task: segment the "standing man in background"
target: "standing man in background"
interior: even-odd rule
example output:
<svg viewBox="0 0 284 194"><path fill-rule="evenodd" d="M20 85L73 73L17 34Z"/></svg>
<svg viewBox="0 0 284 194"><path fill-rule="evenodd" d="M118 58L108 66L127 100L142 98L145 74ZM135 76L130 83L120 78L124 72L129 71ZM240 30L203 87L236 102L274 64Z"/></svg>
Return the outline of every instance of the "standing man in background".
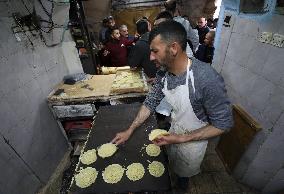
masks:
<svg viewBox="0 0 284 194"><path fill-rule="evenodd" d="M127 25L124 25L124 24L120 26L119 29L120 33L122 38L125 38L131 41L134 41L134 36L130 35L129 36L128 29Z"/></svg>
<svg viewBox="0 0 284 194"><path fill-rule="evenodd" d="M215 31L211 31L207 33L205 37L204 43L200 45L199 46L195 56L196 56L196 58L203 62L210 63L211 65L214 55L214 49L215 51L214 45Z"/></svg>
<svg viewBox="0 0 284 194"><path fill-rule="evenodd" d="M145 70L144 71L148 78L147 81L151 83L154 79L156 75L157 69L157 68L154 63L150 60L150 48L148 40L149 38L149 31L151 31L151 27L146 19L140 19L140 20L136 22L136 30L140 37L140 38L132 48L128 57L128 63L132 69L133 68L141 67Z"/></svg>
<svg viewBox="0 0 284 194"><path fill-rule="evenodd" d="M184 27L187 33L187 41L192 51L194 55L196 50L197 50L199 43L199 36L197 30L192 28L191 25L188 20L182 17L178 8L177 9L177 5L176 0L167 0L164 5L166 9L166 11L169 11L172 15L174 20L182 24Z"/></svg>
<svg viewBox="0 0 284 194"><path fill-rule="evenodd" d="M210 30L211 29L207 26L207 22L206 18L203 17L199 18L199 19L197 23L196 29L198 30L199 38L199 43L202 44L204 43L204 40L206 35Z"/></svg>

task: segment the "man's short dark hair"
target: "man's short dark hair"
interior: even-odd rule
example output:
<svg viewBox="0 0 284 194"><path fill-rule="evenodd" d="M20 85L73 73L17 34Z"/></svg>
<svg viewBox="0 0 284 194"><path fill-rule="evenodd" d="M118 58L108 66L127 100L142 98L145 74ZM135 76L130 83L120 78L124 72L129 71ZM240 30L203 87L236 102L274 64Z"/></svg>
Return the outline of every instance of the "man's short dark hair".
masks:
<svg viewBox="0 0 284 194"><path fill-rule="evenodd" d="M164 5L167 11L169 11L173 13L175 12L176 8L176 1L172 1L170 2L165 2Z"/></svg>
<svg viewBox="0 0 284 194"><path fill-rule="evenodd" d="M102 21L103 24L106 24L108 21L107 17L106 19L105 17Z"/></svg>
<svg viewBox="0 0 284 194"><path fill-rule="evenodd" d="M147 31L148 33L148 21L145 19L141 19L136 22L137 33L140 35L142 35L146 33Z"/></svg>
<svg viewBox="0 0 284 194"><path fill-rule="evenodd" d="M173 19L172 14L168 11L164 11L160 12L156 17L155 20L162 19L162 18L167 20L170 19L168 20L172 19Z"/></svg>
<svg viewBox="0 0 284 194"><path fill-rule="evenodd" d="M110 34L112 34L114 30L119 30L119 27L117 26L112 26L114 27L110 28Z"/></svg>
<svg viewBox="0 0 284 194"><path fill-rule="evenodd" d="M152 29L149 36L149 42L151 43L154 38L159 35L161 36L161 40L169 44L173 42L177 42L181 47L184 52L186 50L187 38L187 34L182 24L173 20L167 20L163 22L162 22Z"/></svg>

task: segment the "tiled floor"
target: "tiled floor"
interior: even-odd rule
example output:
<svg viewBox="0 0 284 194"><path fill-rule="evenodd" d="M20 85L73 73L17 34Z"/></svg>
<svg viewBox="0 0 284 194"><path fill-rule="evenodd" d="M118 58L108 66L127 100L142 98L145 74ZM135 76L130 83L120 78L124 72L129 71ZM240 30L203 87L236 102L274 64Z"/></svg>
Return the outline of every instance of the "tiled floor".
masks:
<svg viewBox="0 0 284 194"><path fill-rule="evenodd" d="M222 162L215 151L215 145L214 141L210 141L208 145L207 151L203 162L201 168L203 172L191 178L190 183L189 189L186 194L256 194L259 193L251 189L235 181L233 177L228 174L225 169Z"/></svg>

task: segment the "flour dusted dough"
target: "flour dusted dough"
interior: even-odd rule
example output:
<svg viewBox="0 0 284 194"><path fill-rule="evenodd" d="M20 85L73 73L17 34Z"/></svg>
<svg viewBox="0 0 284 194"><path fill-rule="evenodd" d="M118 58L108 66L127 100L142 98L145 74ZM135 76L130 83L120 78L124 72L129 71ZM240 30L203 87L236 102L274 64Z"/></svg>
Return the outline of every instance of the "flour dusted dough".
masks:
<svg viewBox="0 0 284 194"><path fill-rule="evenodd" d="M103 172L102 174L103 178L103 180L107 183L113 184L119 182L121 179L124 173L124 169L125 170L121 165L117 164L113 164L108 166L107 166Z"/></svg>
<svg viewBox="0 0 284 194"><path fill-rule="evenodd" d="M114 144L110 143L108 143L101 145L98 149L98 155L102 158L110 157L111 156L116 152L117 148L118 147Z"/></svg>
<svg viewBox="0 0 284 194"><path fill-rule="evenodd" d="M112 88L113 89L131 88L135 88L144 87L144 81L142 80L140 75L134 72L130 72L132 71L128 72L122 72L116 76L116 77L113 83Z"/></svg>
<svg viewBox="0 0 284 194"><path fill-rule="evenodd" d="M154 129L154 131L153 129L149 135L149 140L152 141L158 137L159 136L167 135L170 133L168 131L161 129Z"/></svg>
<svg viewBox="0 0 284 194"><path fill-rule="evenodd" d="M96 169L91 167L87 167L87 168L80 170L80 172L79 173L75 175L75 181L77 186L81 188L85 188L89 186L94 183L97 177L98 173Z"/></svg>
<svg viewBox="0 0 284 194"><path fill-rule="evenodd" d="M89 150L85 152L82 154L81 153L80 159L82 163L87 165L91 164L97 160L96 150L94 149L90 149L92 150Z"/></svg>
<svg viewBox="0 0 284 194"><path fill-rule="evenodd" d="M155 177L161 177L163 174L165 170L164 166L161 162L155 161L154 161L148 165L148 169L150 174Z"/></svg>
<svg viewBox="0 0 284 194"><path fill-rule="evenodd" d="M131 181L135 181L139 180L144 176L145 172L145 170L142 164L140 163L133 163L127 167L126 175Z"/></svg>
<svg viewBox="0 0 284 194"><path fill-rule="evenodd" d="M160 147L154 144L149 144L149 146L148 144L146 148L146 152L149 156L153 156L154 157L159 155L161 151Z"/></svg>

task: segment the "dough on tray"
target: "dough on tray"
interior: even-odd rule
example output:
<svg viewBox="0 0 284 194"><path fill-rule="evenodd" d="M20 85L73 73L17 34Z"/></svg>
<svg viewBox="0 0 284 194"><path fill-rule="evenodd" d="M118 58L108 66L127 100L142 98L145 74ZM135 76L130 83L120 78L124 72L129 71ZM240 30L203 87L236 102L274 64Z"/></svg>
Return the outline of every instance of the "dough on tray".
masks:
<svg viewBox="0 0 284 194"><path fill-rule="evenodd" d="M110 143L108 143L101 145L98 149L98 155L102 158L110 157L111 156L116 152L117 148L118 147L114 144Z"/></svg>
<svg viewBox="0 0 284 194"><path fill-rule="evenodd" d="M164 166L161 162L155 161L154 161L148 165L148 169L150 174L155 177L161 177L163 174L165 170Z"/></svg>
<svg viewBox="0 0 284 194"><path fill-rule="evenodd" d="M146 148L146 152L149 156L153 156L154 157L159 155L161 151L160 147L154 144L149 144L149 146L148 144Z"/></svg>
<svg viewBox="0 0 284 194"><path fill-rule="evenodd" d="M96 150L94 149L90 149L92 150L89 150L81 154L80 159L80 161L84 164L88 165L94 163L97 159Z"/></svg>
<svg viewBox="0 0 284 194"><path fill-rule="evenodd" d="M102 173L103 180L107 183L113 184L119 182L121 179L124 173L124 169L125 170L121 165L117 164L112 164L108 166L107 166L103 172Z"/></svg>
<svg viewBox="0 0 284 194"><path fill-rule="evenodd" d="M142 179L145 173L145 170L142 164L140 163L133 163L127 167L126 176L132 181L136 181Z"/></svg>
<svg viewBox="0 0 284 194"><path fill-rule="evenodd" d="M97 177L98 173L96 169L91 167L87 167L87 168L80 170L80 172L79 173L75 175L75 181L77 186L81 188L85 188L89 186L94 183Z"/></svg>

